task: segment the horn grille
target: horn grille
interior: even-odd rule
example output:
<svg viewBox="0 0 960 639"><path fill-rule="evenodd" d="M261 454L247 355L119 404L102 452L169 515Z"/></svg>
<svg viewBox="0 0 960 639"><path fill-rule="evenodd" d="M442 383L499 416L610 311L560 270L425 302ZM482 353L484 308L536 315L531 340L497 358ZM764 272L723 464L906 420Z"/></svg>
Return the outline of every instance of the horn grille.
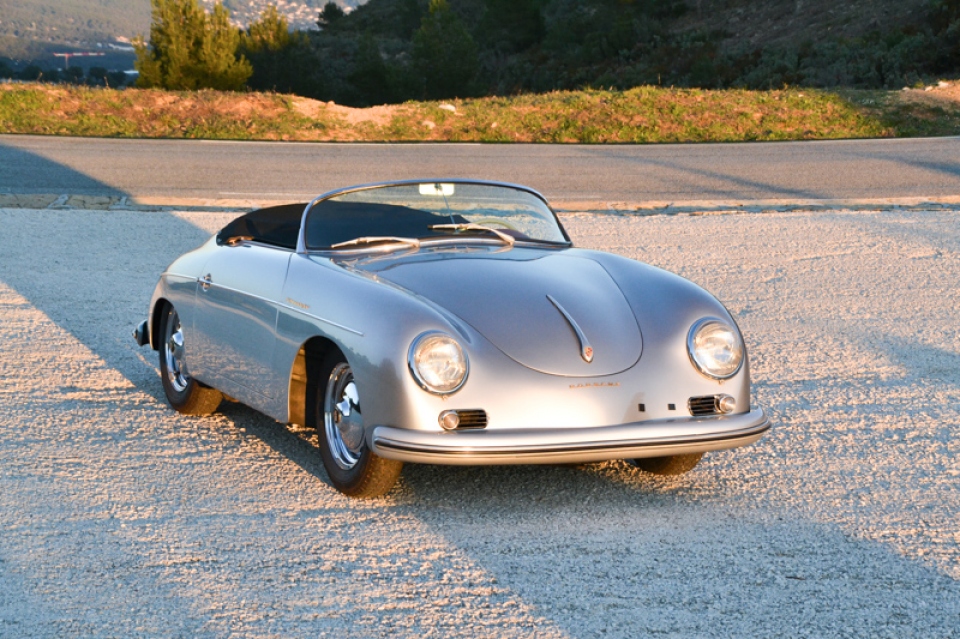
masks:
<svg viewBox="0 0 960 639"><path fill-rule="evenodd" d="M479 409L456 410L460 420L456 430L475 429L482 429L487 426L488 420L485 410Z"/></svg>
<svg viewBox="0 0 960 639"><path fill-rule="evenodd" d="M688 408L691 415L696 416L703 416L721 414L719 409L717 396L712 395L708 396L691 397L688 401Z"/></svg>

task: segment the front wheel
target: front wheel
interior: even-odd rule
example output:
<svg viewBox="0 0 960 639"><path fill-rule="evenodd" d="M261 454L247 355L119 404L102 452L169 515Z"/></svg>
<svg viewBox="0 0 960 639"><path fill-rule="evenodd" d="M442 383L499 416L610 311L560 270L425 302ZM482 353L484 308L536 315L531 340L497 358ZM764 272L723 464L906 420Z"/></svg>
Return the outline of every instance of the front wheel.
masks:
<svg viewBox="0 0 960 639"><path fill-rule="evenodd" d="M692 453L692 454L645 458L641 458L630 460L632 464L644 471L657 475L668 476L673 476L683 474L693 469L699 462L703 456L703 453Z"/></svg>
<svg viewBox="0 0 960 639"><path fill-rule="evenodd" d="M162 383L167 400L174 409L181 413L189 415L205 415L214 412L221 402L222 394L215 389L204 386L190 376L186 366L184 336L178 315L174 307L167 304L161 317L159 359Z"/></svg>
<svg viewBox="0 0 960 639"><path fill-rule="evenodd" d="M321 368L320 379L324 385L323 392L317 394L317 422L319 429L319 446L322 460L331 482L337 490L351 497L362 498L378 497L390 491L397 481L403 466L402 462L379 457L366 444L359 390L350 367L341 353L335 351Z"/></svg>

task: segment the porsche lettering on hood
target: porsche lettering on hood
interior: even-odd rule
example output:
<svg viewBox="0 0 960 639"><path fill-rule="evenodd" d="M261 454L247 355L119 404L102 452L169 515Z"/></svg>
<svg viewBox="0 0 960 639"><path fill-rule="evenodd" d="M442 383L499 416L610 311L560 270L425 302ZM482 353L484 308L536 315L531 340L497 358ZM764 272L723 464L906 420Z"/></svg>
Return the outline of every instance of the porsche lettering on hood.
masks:
<svg viewBox="0 0 960 639"><path fill-rule="evenodd" d="M591 259L558 253L526 260L517 249L508 253L496 253L485 255L439 254L429 259L402 259L362 263L354 266L426 298L450 311L472 326L505 354L524 366L544 373L566 376L598 376L616 374L633 366L640 358L642 346L641 334L635 318L619 287L605 270Z"/></svg>

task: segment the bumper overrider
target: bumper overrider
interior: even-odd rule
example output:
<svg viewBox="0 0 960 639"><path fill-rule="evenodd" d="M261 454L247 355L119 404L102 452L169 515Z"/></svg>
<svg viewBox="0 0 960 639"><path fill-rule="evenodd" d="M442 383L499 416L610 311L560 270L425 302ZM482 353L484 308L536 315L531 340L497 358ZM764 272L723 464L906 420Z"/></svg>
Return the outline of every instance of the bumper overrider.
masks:
<svg viewBox="0 0 960 639"><path fill-rule="evenodd" d="M146 345L150 344L150 338L147 320L143 320L133 331L133 336L138 346L142 347Z"/></svg>
<svg viewBox="0 0 960 639"><path fill-rule="evenodd" d="M770 428L771 423L762 409L756 408L747 413L725 416L670 418L603 427L538 430L472 430L441 432L418 431L387 426L375 426L370 437L373 451L382 457L412 462L455 465L474 465L574 463L678 455L734 448L754 443Z"/></svg>

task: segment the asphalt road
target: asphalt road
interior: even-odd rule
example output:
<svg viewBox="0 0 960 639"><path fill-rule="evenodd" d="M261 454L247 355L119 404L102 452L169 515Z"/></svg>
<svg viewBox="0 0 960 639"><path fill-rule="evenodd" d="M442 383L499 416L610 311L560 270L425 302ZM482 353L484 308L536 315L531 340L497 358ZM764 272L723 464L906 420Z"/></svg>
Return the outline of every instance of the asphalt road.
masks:
<svg viewBox="0 0 960 639"><path fill-rule="evenodd" d="M755 446L707 455L694 472L670 479L647 475L621 462L571 466L463 468L407 464L397 489L382 499L360 502L342 496L329 485L310 430L287 428L238 404L225 403L215 415L193 418L174 414L164 400L153 352L135 347L129 331L144 314L157 275L176 255L199 244L230 217L228 213L0 209L0 638L135 637L525 638L578 639L609 637L956 639L960 623L960 342L955 317L960 304L960 213L953 210L772 212L717 216L563 216L576 244L615 252L681 273L716 294L736 316L749 344L755 401L769 410L775 427Z"/></svg>
<svg viewBox="0 0 960 639"><path fill-rule="evenodd" d="M333 188L367 182L420 177L469 177L525 183L543 192L551 201L585 203L601 207L611 203L643 204L649 202L859 200L960 197L960 138L773 143L637 146L422 144L333 144L91 139L0 135L0 193L132 196L136 198L258 199L263 200L306 199Z"/></svg>

